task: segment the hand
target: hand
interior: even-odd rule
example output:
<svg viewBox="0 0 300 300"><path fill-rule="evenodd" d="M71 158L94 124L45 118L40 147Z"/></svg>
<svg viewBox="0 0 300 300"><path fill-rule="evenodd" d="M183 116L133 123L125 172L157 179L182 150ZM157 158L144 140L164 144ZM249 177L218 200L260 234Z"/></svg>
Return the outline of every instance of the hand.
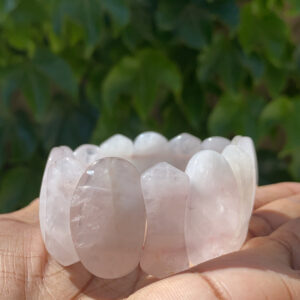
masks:
<svg viewBox="0 0 300 300"><path fill-rule="evenodd" d="M107 299L150 300L237 299L300 299L300 184L294 183L282 183L258 188L254 213L251 220L248 238L245 244L241 250L204 263L186 272L161 280L149 277L138 268L130 274L122 278L113 280L105 280L94 277L79 263L66 267L61 266L47 254L40 233L38 217L38 201L33 201L31 205L17 212L0 216L0 299L10 300L27 299L64 299Z"/></svg>

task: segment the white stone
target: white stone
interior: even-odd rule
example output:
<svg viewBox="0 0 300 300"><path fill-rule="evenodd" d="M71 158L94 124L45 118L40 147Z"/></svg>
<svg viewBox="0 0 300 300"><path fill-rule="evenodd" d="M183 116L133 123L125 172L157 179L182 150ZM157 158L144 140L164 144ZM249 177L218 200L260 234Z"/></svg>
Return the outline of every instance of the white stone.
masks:
<svg viewBox="0 0 300 300"><path fill-rule="evenodd" d="M168 142L166 138L160 134L155 132L144 132L136 137L134 144L134 148L133 155L132 159L134 164L138 169L141 173L147 169L151 167L160 162L166 161L168 154Z"/></svg>
<svg viewBox="0 0 300 300"><path fill-rule="evenodd" d="M46 206L45 240L45 244L48 251L60 264L67 266L79 261L79 259L75 250L71 236L69 224L69 215L71 198L76 185L85 168L80 161L76 160L72 152L71 153L49 164L47 175L46 190L47 195Z"/></svg>
<svg viewBox="0 0 300 300"><path fill-rule="evenodd" d="M189 160L195 153L201 150L201 140L198 138L190 134L186 133L182 133L169 141L169 150L170 156L168 159L171 164L177 168L184 171Z"/></svg>
<svg viewBox="0 0 300 300"><path fill-rule="evenodd" d="M101 157L100 153L100 149L98 146L91 144L83 144L75 149L74 152L74 156L79 160L86 166L88 166Z"/></svg>
<svg viewBox="0 0 300 300"><path fill-rule="evenodd" d="M186 172L189 177L191 185L187 211L185 231L187 252L191 265L196 265L205 261L233 251L239 249L239 234L236 230L240 225L240 218L238 209L240 201L240 196L238 186L232 170L230 166L222 155L217 152L210 150L204 150L197 153L192 157L187 166Z"/></svg>
<svg viewBox="0 0 300 300"><path fill-rule="evenodd" d="M146 239L141 260L141 267L145 272L158 278L162 278L189 268L189 264L185 244L184 230L186 203L189 191L189 181L188 177L185 173L165 162L162 162L144 172L141 178L142 191L144 198L147 216L147 228Z"/></svg>
<svg viewBox="0 0 300 300"><path fill-rule="evenodd" d="M212 137L207 138L202 142L201 146L203 150L213 150L217 152L221 153L226 146L230 144L230 140L226 138L217 136Z"/></svg>
<svg viewBox="0 0 300 300"><path fill-rule="evenodd" d="M240 195L240 210L239 212L241 220L241 226L239 230L240 232L240 245L242 246L246 238L248 231L249 222L251 215L254 203L256 187L256 178L255 169L250 157L247 153L237 146L233 145L229 145L223 150L222 154L229 164L235 176L237 182Z"/></svg>
<svg viewBox="0 0 300 300"><path fill-rule="evenodd" d="M133 144L132 140L123 135L119 134L115 134L100 145L100 152L101 158L108 157L119 157L124 159L131 160L131 158L133 151Z"/></svg>
<svg viewBox="0 0 300 300"><path fill-rule="evenodd" d="M118 158L103 158L90 166L81 177L73 196L70 212L70 226L75 247L82 263L88 271L99 277L109 279L121 277L133 271L138 265L144 239L145 225L145 209L140 184L140 174L132 164L126 160Z"/></svg>
<svg viewBox="0 0 300 300"><path fill-rule="evenodd" d="M55 147L50 151L45 168L43 176L42 181L39 199L39 214L40 226L43 239L45 240L45 233L46 213L47 191L47 176L49 165L57 160L72 154L72 150L69 147L65 146L61 146L59 147Z"/></svg>
<svg viewBox="0 0 300 300"><path fill-rule="evenodd" d="M245 136L236 136L232 139L231 143L238 146L250 155L251 159L255 169L256 177L256 183L257 185L259 180L258 169L258 165L255 147L253 140L249 137Z"/></svg>

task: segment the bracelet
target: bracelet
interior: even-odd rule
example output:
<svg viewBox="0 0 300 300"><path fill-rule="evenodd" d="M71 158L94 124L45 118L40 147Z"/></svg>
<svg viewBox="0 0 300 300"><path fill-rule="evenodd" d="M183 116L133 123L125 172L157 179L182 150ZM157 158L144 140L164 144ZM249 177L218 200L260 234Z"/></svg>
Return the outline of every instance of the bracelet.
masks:
<svg viewBox="0 0 300 300"><path fill-rule="evenodd" d="M124 276L134 270L139 264L144 272L158 278L162 278L188 269L195 265L233 251L240 249L246 238L258 180L257 161L254 143L250 137L236 136L231 141L222 137L211 137L202 141L193 135L186 133L180 134L169 141L163 136L155 132L145 132L136 137L134 141L118 133L105 141L99 146L89 144L81 145L73 151L65 146L55 147L50 152L43 176L40 194L40 208L39 213L41 232L47 250L54 259L65 267L80 261L88 271L98 277L110 279Z"/></svg>

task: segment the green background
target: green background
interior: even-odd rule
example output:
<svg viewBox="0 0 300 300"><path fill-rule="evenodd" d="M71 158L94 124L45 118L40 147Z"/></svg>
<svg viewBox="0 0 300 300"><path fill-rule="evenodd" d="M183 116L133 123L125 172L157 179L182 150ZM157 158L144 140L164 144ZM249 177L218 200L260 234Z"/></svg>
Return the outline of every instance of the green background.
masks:
<svg viewBox="0 0 300 300"><path fill-rule="evenodd" d="M251 136L257 145L260 173L260 184L300 179L300 6L300 1L260 0L249 1L219 0L163 1L127 0L0 0L0 207L0 212L7 212L22 207L38 195L43 170L49 150L56 145L66 144L73 148L83 143L91 142L97 144L115 133L122 133L132 138L142 131L155 130L170 138L182 132L189 132L201 138L213 135L232 136L238 134Z"/></svg>

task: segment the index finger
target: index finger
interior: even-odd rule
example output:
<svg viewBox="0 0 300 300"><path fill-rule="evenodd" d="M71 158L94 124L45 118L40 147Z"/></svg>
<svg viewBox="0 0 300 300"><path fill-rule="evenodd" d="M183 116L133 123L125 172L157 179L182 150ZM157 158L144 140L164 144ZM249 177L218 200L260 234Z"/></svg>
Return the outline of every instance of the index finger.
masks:
<svg viewBox="0 0 300 300"><path fill-rule="evenodd" d="M292 182L281 182L283 183L278 183L259 187L257 188L254 207L256 209L270 202L283 198L289 197L297 194L300 193L300 183Z"/></svg>

